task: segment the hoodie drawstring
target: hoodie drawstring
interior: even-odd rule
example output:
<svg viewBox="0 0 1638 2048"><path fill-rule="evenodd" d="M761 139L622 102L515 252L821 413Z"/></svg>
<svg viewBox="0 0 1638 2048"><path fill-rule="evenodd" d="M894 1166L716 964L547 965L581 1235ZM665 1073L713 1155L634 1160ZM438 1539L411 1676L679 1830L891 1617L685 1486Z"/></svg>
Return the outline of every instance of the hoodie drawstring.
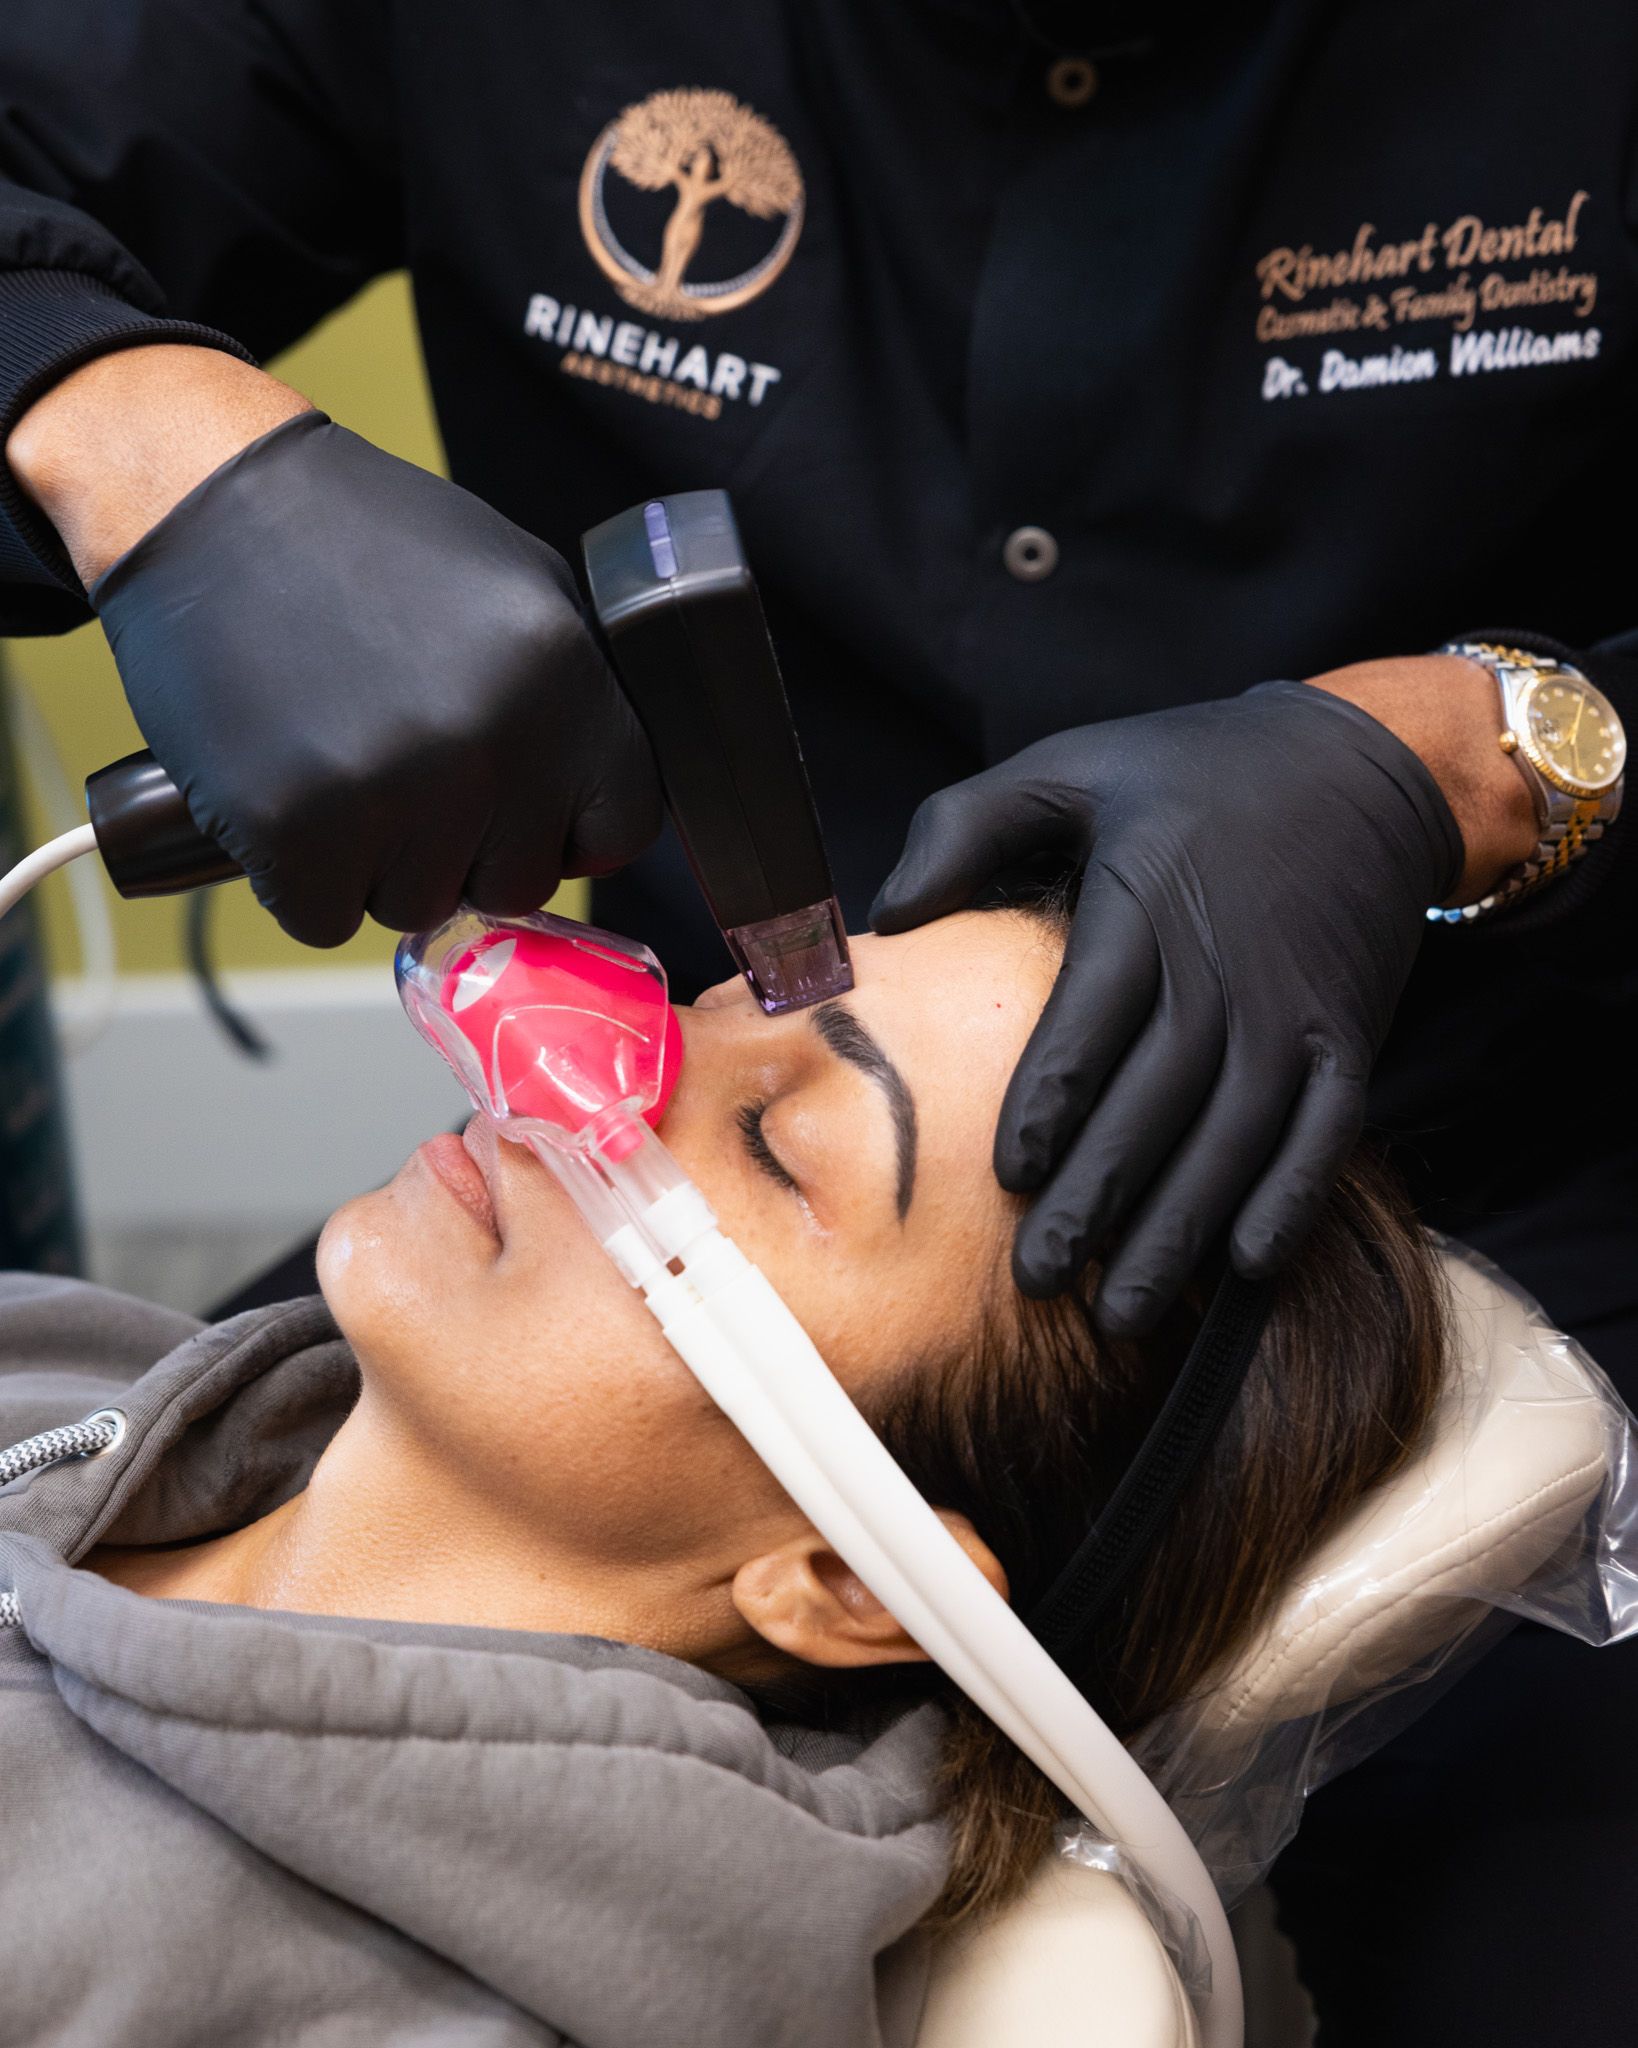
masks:
<svg viewBox="0 0 1638 2048"><path fill-rule="evenodd" d="M114 1447L124 1436L126 1424L122 1411L104 1408L76 1423L44 1431L0 1452L0 1488L28 1474L73 1458L95 1457ZM12 1589L0 1589L0 1630L21 1625L21 1610L16 1594Z"/></svg>

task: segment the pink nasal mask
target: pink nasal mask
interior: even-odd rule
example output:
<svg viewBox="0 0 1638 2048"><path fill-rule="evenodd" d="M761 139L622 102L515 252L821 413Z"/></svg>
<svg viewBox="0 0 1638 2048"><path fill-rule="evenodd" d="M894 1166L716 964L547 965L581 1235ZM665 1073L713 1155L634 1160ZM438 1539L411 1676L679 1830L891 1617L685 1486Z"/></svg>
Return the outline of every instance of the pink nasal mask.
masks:
<svg viewBox="0 0 1638 2048"><path fill-rule="evenodd" d="M394 962L401 998L416 1029L445 1057L477 1106L504 1127L524 1125L550 1143L576 1150L592 1145L612 1162L640 1146L635 1118L657 1126L676 1084L682 1060L682 1037L659 962L647 947L547 913L502 922L465 910L435 930L403 939Z"/></svg>

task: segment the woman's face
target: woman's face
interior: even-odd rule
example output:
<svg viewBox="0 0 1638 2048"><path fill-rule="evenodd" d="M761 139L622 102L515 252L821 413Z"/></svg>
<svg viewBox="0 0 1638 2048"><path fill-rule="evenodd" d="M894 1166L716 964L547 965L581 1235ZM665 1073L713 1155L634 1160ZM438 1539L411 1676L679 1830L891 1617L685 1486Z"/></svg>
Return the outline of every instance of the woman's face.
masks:
<svg viewBox="0 0 1638 2048"><path fill-rule="evenodd" d="M1058 967L1058 945L1036 921L1010 911L958 915L904 936L853 940L857 988L837 1003L770 1020L736 978L679 1012L686 1058L659 1132L743 1251L767 1273L842 1384L859 1399L911 1361L956 1353L1005 1273L1015 1204L995 1184L990 1153L1001 1095ZM480 1477L487 1502L524 1515L558 1547L635 1567L721 1550L725 1566L788 1527L795 1510L689 1374L543 1165L476 1117L464 1134L424 1144L387 1187L349 1202L329 1220L319 1250L320 1284L362 1364L367 1388L413 1431L422 1450Z"/></svg>

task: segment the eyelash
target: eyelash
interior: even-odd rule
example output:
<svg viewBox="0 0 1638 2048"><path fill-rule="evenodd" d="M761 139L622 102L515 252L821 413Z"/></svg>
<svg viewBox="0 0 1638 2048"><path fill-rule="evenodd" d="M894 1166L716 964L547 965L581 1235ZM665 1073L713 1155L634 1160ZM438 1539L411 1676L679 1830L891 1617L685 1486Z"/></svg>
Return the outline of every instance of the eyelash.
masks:
<svg viewBox="0 0 1638 2048"><path fill-rule="evenodd" d="M798 1191L798 1183L770 1148L764 1135L763 1122L768 1105L759 1101L742 1105L736 1113L736 1120L747 1152L758 1168L787 1190Z"/></svg>

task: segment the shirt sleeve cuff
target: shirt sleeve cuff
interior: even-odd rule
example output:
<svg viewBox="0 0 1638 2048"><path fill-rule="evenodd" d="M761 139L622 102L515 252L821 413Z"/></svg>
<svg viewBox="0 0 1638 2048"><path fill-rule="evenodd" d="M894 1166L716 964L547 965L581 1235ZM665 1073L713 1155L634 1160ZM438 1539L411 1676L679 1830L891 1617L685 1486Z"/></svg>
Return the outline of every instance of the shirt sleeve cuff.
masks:
<svg viewBox="0 0 1638 2048"><path fill-rule="evenodd" d="M70 372L103 353L146 343L180 343L216 348L251 363L254 359L235 340L207 326L141 310L95 279L69 270L26 269L0 272L0 448L29 405ZM54 529L22 491L4 461L0 459L0 631L58 631L92 616L73 566Z"/></svg>

